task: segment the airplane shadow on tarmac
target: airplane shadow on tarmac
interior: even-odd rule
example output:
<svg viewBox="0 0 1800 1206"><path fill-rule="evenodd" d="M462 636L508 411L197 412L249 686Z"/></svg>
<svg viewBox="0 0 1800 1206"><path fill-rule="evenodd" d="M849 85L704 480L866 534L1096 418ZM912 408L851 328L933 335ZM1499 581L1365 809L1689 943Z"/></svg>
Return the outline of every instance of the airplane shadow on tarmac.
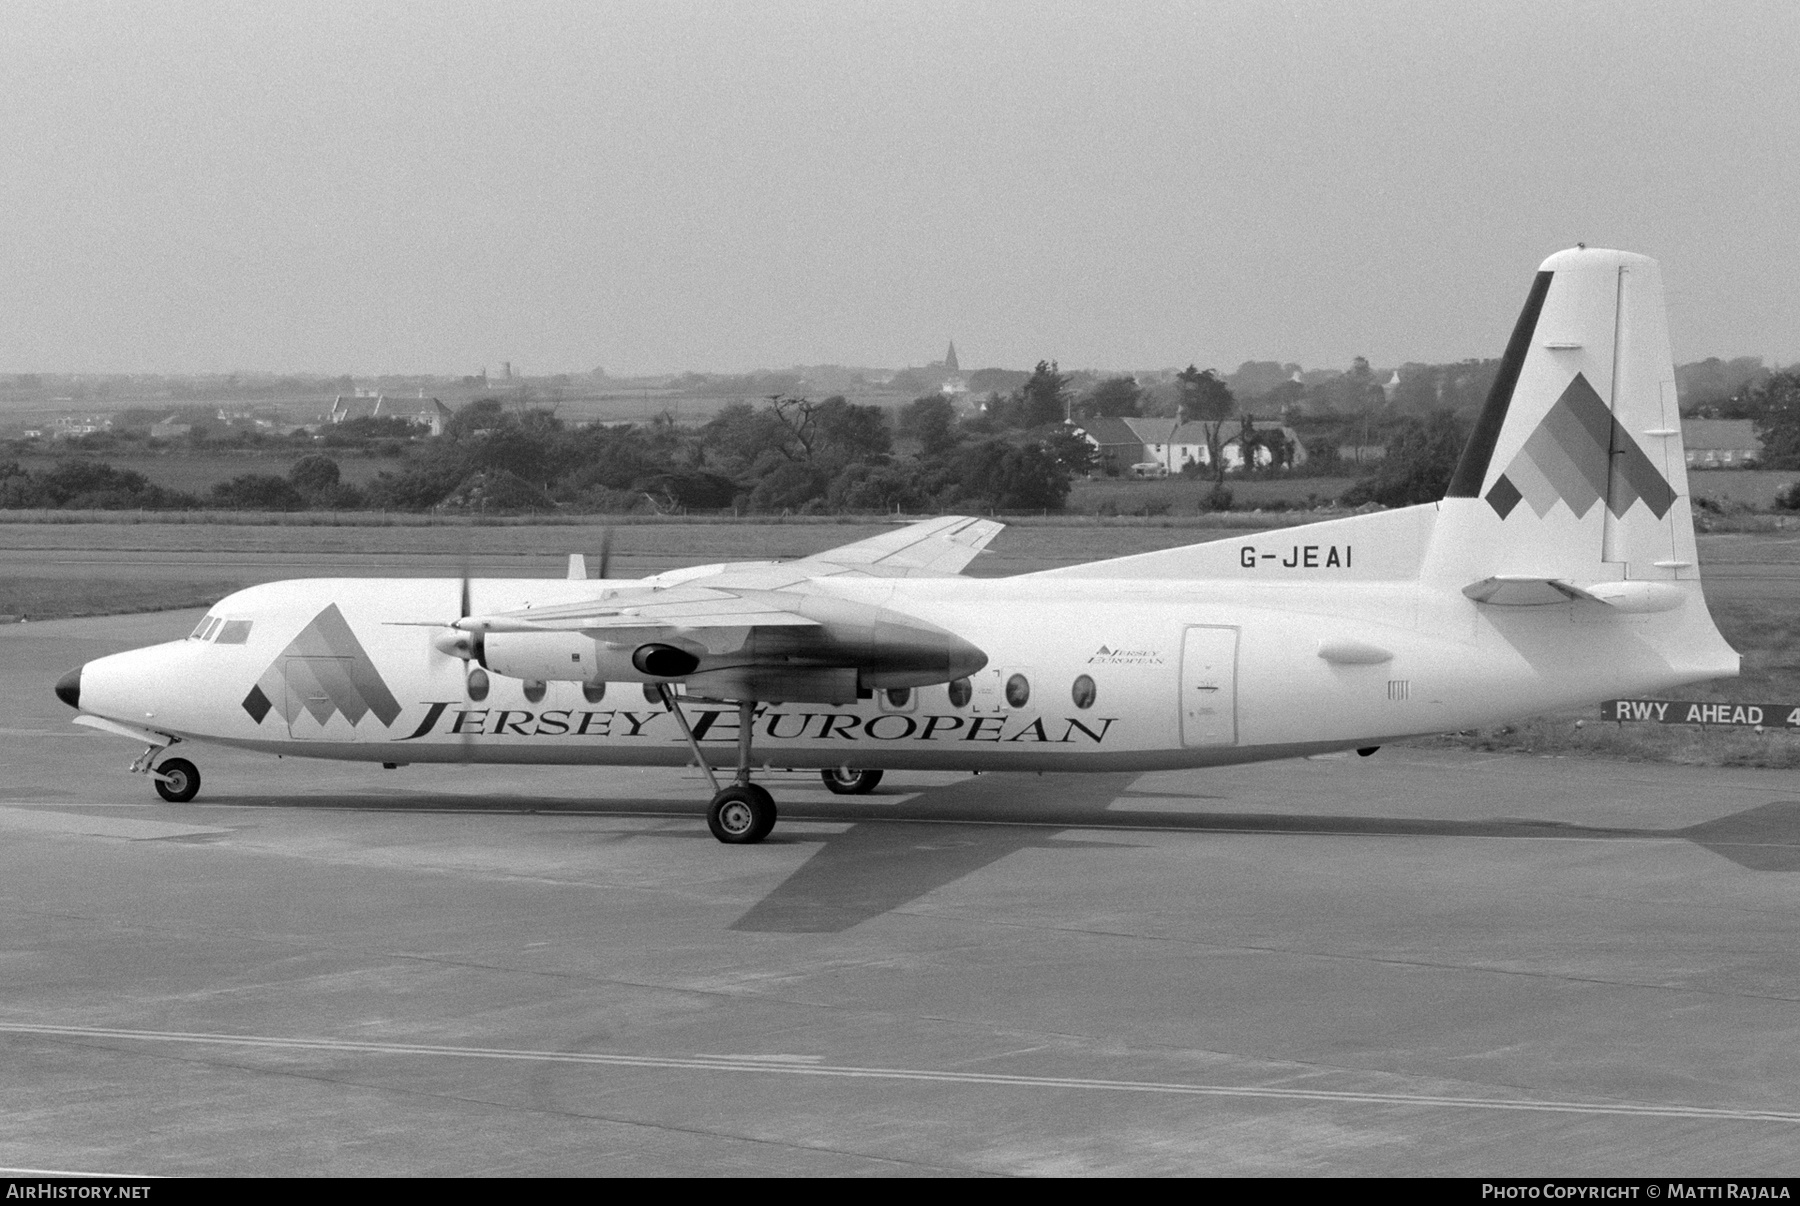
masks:
<svg viewBox="0 0 1800 1206"><path fill-rule="evenodd" d="M1550 838L1685 838L1752 871L1800 871L1800 801L1776 802L1680 830L1613 829L1527 819L1458 820L1207 812L1134 811L1113 802L1133 798L1129 786L1136 774L1043 776L1044 791L1024 805L1017 781L989 775L922 793L873 822L861 822L840 834L805 840L822 842L817 853L729 928L755 932L838 932L900 907L1021 850L1122 846L1118 841L1088 842L1054 836L1054 828L1220 832L1256 834Z"/></svg>
<svg viewBox="0 0 1800 1206"><path fill-rule="evenodd" d="M1166 800L1162 794L1133 792L1134 772L1085 775L984 775L910 794L892 791L869 797L792 802L781 807L784 821L852 822L838 834L784 834L778 825L769 844L806 844L818 847L803 864L729 926L733 931L774 933L834 933L887 913L1021 851L1127 847L1130 843L1085 841L1065 830L1468 838L1686 839L1751 871L1800 871L1800 801L1777 801L1682 829L1608 828L1526 818L1452 819L1212 811L1208 796L1185 797L1207 811L1133 810L1131 799ZM697 807L663 800L550 801L505 797L446 797L385 793L330 798L330 808L463 811L468 810L692 817ZM209 801L225 805L306 807L295 798L241 797Z"/></svg>

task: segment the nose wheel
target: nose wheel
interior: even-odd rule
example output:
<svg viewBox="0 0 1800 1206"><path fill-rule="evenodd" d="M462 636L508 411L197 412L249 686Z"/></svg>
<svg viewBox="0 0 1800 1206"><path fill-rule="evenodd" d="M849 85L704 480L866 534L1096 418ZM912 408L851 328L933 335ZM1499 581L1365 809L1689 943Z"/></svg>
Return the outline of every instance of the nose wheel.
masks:
<svg viewBox="0 0 1800 1206"><path fill-rule="evenodd" d="M168 758L157 765L152 773L156 792L166 801L177 803L188 802L196 796L200 788L201 776L192 762L181 758Z"/></svg>

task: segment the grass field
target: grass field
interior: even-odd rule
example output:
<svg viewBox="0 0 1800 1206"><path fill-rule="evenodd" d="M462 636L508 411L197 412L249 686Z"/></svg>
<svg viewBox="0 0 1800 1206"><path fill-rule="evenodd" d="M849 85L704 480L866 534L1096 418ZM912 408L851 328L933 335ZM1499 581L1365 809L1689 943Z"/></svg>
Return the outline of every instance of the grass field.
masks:
<svg viewBox="0 0 1800 1206"><path fill-rule="evenodd" d="M1176 477L1158 480L1099 478L1074 482L1065 508L1074 515L1167 516L1193 516L1206 513L1205 499L1215 486L1209 479ZM1279 503L1289 508L1329 504L1353 484L1353 477L1295 477L1287 478L1229 479L1226 484L1233 496L1233 510L1249 511Z"/></svg>
<svg viewBox="0 0 1800 1206"><path fill-rule="evenodd" d="M1175 477L1161 480L1099 478L1074 482L1066 509L1072 514L1092 514L1192 516L1203 512L1203 500L1213 487L1210 480ZM1354 477L1228 478L1234 510L1266 508L1272 503L1299 508L1331 503L1358 480ZM1695 498L1712 499L1762 511L1771 509L1776 492L1800 478L1800 473L1789 471L1732 470L1690 472L1690 491Z"/></svg>
<svg viewBox="0 0 1800 1206"><path fill-rule="evenodd" d="M285 450L279 453L251 453L197 456L176 453L127 455L83 454L90 459L105 462L117 469L137 472L159 487L203 495L217 485L244 474L263 474L283 476L309 451L296 452ZM350 455L341 450L323 450L339 463L341 481L360 486L368 484L379 472L396 470L401 462L395 459ZM64 458L47 455L27 455L16 458L23 469L39 473L47 471Z"/></svg>
<svg viewBox="0 0 1800 1206"><path fill-rule="evenodd" d="M1688 472L1689 492L1693 497L1728 501L1761 510L1771 509L1776 491L1800 479L1800 472L1767 470L1710 470Z"/></svg>
<svg viewBox="0 0 1800 1206"><path fill-rule="evenodd" d="M170 582L93 575L81 577L9 575L0 579L0 620L11 622L21 617L37 620L136 613L207 606L239 587L231 581Z"/></svg>

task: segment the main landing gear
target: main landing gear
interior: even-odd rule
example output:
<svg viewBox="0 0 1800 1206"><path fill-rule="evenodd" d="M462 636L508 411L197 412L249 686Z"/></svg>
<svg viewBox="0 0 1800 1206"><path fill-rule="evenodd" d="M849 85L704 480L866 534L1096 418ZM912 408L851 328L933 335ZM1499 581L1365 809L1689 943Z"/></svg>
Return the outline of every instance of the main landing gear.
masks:
<svg viewBox="0 0 1800 1206"><path fill-rule="evenodd" d="M717 777L699 746L673 688L667 684L658 684L658 690L665 704L675 716L698 764L714 789L707 816L710 830L719 841L729 844L750 844L762 841L774 827L778 815L773 798L765 789L751 782L750 773L755 701L740 701L737 771L735 782L721 789Z"/></svg>
<svg viewBox="0 0 1800 1206"><path fill-rule="evenodd" d="M845 766L821 771L821 778L829 790L835 794L861 795L872 792L884 777L881 769L858 769Z"/></svg>

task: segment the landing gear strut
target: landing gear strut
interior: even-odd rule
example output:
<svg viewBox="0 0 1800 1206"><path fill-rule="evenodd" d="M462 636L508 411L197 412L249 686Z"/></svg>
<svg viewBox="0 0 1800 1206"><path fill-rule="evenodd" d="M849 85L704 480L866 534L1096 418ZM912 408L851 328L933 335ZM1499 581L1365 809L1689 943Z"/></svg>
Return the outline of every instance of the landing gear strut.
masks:
<svg viewBox="0 0 1800 1206"><path fill-rule="evenodd" d="M767 791L751 781L752 731L755 701L739 701L739 730L736 781L723 789L697 741L672 686L658 683L658 690L665 704L675 716L697 762L714 790L707 813L709 829L719 841L729 844L750 844L762 841L776 824L777 812L773 799Z"/></svg>
<svg viewBox="0 0 1800 1206"><path fill-rule="evenodd" d="M179 741L175 736L165 736L162 741L151 741L142 752L128 767L129 772L146 774L152 779L156 792L166 801L177 803L189 802L197 795L201 782L200 774L194 763L182 758L158 758L172 745Z"/></svg>

